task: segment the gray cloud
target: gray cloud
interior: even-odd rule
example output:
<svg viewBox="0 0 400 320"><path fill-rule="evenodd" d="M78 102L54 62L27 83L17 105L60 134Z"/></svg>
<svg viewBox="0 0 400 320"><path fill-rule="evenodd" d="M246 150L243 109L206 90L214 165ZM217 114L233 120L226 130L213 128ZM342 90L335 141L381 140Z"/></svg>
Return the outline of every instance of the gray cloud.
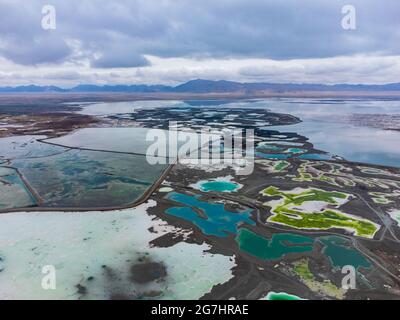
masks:
<svg viewBox="0 0 400 320"><path fill-rule="evenodd" d="M153 0L139 1L92 1L88 0L52 1L57 10L58 30L52 31L45 31L40 28L41 10L44 1L32 0L30 5L26 5L26 1L6 1L0 8L3 16L0 26L0 34L6 38L7 58L24 63L29 62L28 50L18 56L17 47L22 44L33 45L31 54L37 56L38 47L43 49L42 57L32 59L32 63L43 62L53 62L68 55L65 42L67 38L79 39L84 49L99 49L104 55L103 61L97 64L109 66L120 64L121 54L115 50L107 50L107 46L134 47L137 54L132 56L132 66L142 65L144 61L139 59L137 55L148 54L166 57L181 56L248 56L279 59L327 57L338 55L372 52L395 54L400 53L399 38L399 21L400 3L396 0L388 0L381 2L370 0L355 0L351 1L358 11L358 29L354 31L346 31L341 28L341 7L348 1L292 0L271 1L263 0L253 0L241 1L235 0L203 1L189 0L159 1ZM123 58L122 65L127 67L129 59ZM35 37L43 40L33 41ZM55 34L47 36L51 32Z"/></svg>
<svg viewBox="0 0 400 320"><path fill-rule="evenodd" d="M359 54L381 56L400 55L400 2L396 0L377 1L373 0L353 0L349 2L357 8L357 30L347 31L341 28L341 8L348 0L323 1L319 0L217 0L118 0L72 0L66 1L54 0L50 3L57 8L57 29L49 31L41 28L41 7L49 2L42 0L3 0L0 4L0 56L20 65L74 64L78 67L87 64L93 68L137 68L150 65L146 55L164 58L217 59L228 59L255 58L279 60L324 58ZM252 66L243 69L240 74L244 76L264 77L274 73L274 68L259 68ZM320 71L309 68L309 74ZM220 70L221 75L230 73Z"/></svg>
<svg viewBox="0 0 400 320"><path fill-rule="evenodd" d="M2 49L0 49L1 54L6 58L16 63L24 65L33 65L45 63L56 63L65 61L68 58L72 51L63 40L58 37L53 35L44 37L38 36L32 39L22 42L17 41L14 39L7 41L7 45Z"/></svg>

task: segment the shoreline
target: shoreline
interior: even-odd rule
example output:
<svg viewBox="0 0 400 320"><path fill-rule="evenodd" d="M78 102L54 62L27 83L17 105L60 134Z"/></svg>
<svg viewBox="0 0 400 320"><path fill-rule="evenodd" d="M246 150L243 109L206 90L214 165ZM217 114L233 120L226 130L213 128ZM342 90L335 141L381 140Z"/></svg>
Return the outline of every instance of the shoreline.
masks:
<svg viewBox="0 0 400 320"><path fill-rule="evenodd" d="M39 101L42 103L52 103L56 104L71 103L74 107L74 103L87 102L95 103L102 102L111 102L138 101L142 100L149 101L158 100L162 101L167 100L241 100L254 100L268 98L330 98L363 99L365 98L372 99L376 98L381 99L400 99L400 91L296 91L276 92L270 91L268 92L256 92L252 93L240 92L228 92L220 93L216 92L204 93L140 93L118 92L105 92L57 93L0 93L0 106L4 103L8 105L19 100L17 104L26 105L31 105Z"/></svg>

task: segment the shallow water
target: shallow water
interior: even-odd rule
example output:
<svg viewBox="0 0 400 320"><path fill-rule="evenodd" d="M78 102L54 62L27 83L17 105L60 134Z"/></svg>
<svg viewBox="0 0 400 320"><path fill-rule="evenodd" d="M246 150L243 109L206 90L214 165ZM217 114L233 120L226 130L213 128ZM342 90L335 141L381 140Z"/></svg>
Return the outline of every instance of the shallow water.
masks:
<svg viewBox="0 0 400 320"><path fill-rule="evenodd" d="M150 129L144 128L84 128L62 137L45 140L50 143L59 144L66 147L90 149L103 151L133 153L145 155L148 148L152 143L154 141L146 141L146 136ZM166 153L163 149L162 153Z"/></svg>
<svg viewBox="0 0 400 320"><path fill-rule="evenodd" d="M164 164L151 165L147 163L145 156L94 151L73 150L50 157L18 160L11 161L13 165L20 171L44 201L43 206L56 207L76 207L80 208L125 206L133 203L159 178L168 165Z"/></svg>
<svg viewBox="0 0 400 320"><path fill-rule="evenodd" d="M45 144L36 140L45 138L45 136L39 136L27 135L25 136L15 136L3 138L0 138L0 159L19 159L34 158L47 157L64 152L66 149L62 147Z"/></svg>
<svg viewBox="0 0 400 320"><path fill-rule="evenodd" d="M203 145L199 135L193 132L168 131L166 130L135 127L123 128L125 127L109 128L84 128L62 137L45 140L47 142L60 145L65 147L124 153L129 153L175 159L177 155L181 156L186 154L188 150L193 151L198 149ZM217 138L216 135L209 134L205 136L211 139ZM180 148L189 140L188 148Z"/></svg>
<svg viewBox="0 0 400 320"><path fill-rule="evenodd" d="M77 112L82 114L99 116L106 115L113 115L131 113L139 109L151 108L166 107L178 107L183 105L183 103L179 101L131 101L129 102L111 102L97 103L86 105L82 105L82 110Z"/></svg>
<svg viewBox="0 0 400 320"><path fill-rule="evenodd" d="M352 124L344 121L340 117L355 114L400 114L400 100L346 99L308 99L286 98L284 99L276 99L245 101L211 101L193 101L189 102L169 101L156 101L121 103L104 103L84 107L83 113L104 114L129 113L136 108L172 107L177 111L184 111L192 107L217 107L221 112L225 108L258 108L280 113L287 113L298 117L304 122L294 125L263 127L267 130L277 130L283 132L295 132L308 138L315 148L344 158L353 161L400 167L400 150L399 146L400 132L392 131Z"/></svg>
<svg viewBox="0 0 400 320"><path fill-rule="evenodd" d="M19 207L32 206L38 203L37 201L21 179L16 170L10 168L0 167L0 209L7 209Z"/></svg>
<svg viewBox="0 0 400 320"><path fill-rule="evenodd" d="M400 100L389 101L379 100L343 100L335 101L316 99L283 99L281 100L259 101L254 104L269 109L275 112L289 113L300 118L303 122L294 125L265 127L269 130L277 130L283 132L294 132L308 138L315 148L337 155L351 161L400 167L400 150L399 146L400 132L368 127L344 122L337 116L344 116L354 114L400 114Z"/></svg>
<svg viewBox="0 0 400 320"><path fill-rule="evenodd" d="M291 253L298 253L312 251L313 247L313 239L311 238L299 235L286 233L274 234L271 239L267 239L247 229L241 228L236 239L241 250L249 254L264 260L273 260L282 258L285 255Z"/></svg>

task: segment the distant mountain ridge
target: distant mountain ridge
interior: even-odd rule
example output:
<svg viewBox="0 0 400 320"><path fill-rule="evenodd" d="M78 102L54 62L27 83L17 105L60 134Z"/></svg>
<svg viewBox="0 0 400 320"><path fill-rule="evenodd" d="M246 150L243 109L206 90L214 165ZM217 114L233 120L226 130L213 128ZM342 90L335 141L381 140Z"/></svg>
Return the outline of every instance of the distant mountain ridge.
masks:
<svg viewBox="0 0 400 320"><path fill-rule="evenodd" d="M106 85L102 86L89 84L79 85L69 89L66 89L55 86L43 86L31 85L12 87L0 87L0 93L99 93L103 92L138 93L195 93L199 94L212 93L232 93L239 92L248 94L260 92L280 92L303 91L400 91L400 83L394 83L379 85L345 84L328 85L324 84L270 83L244 83L222 80L210 80L196 79L176 86L154 85Z"/></svg>

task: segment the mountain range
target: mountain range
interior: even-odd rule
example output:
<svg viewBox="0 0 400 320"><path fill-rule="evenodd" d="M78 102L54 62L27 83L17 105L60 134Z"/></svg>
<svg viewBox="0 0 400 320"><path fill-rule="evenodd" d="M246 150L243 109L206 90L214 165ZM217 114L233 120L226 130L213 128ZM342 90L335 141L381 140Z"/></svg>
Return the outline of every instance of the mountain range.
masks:
<svg viewBox="0 0 400 320"><path fill-rule="evenodd" d="M307 91L400 91L400 83L395 83L379 85L347 84L337 84L333 85L319 84L305 84L287 83L283 84L273 83L244 83L222 80L215 81L211 80L196 79L176 86L154 85L103 85L103 86L87 84L88 85L80 85L67 89L54 86L41 86L33 85L10 87L0 87L0 93L104 93L108 92L121 93L194 93L198 94L213 93L242 93L247 94L267 92L284 92Z"/></svg>

